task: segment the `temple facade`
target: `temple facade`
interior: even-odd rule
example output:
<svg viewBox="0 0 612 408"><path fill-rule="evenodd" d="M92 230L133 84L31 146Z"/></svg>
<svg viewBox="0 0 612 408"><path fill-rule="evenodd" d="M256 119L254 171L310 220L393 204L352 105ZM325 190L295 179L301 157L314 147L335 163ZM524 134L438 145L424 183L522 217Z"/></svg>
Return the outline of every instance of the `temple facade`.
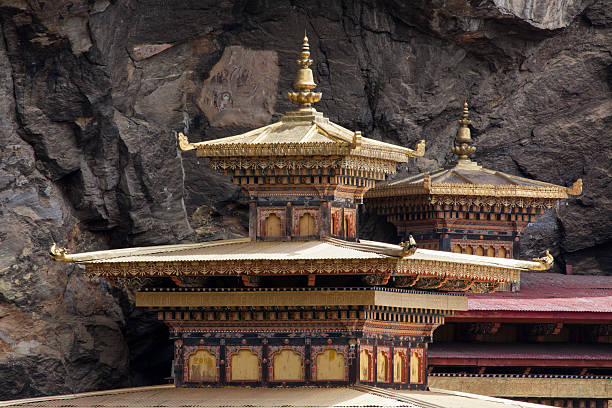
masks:
<svg viewBox="0 0 612 408"><path fill-rule="evenodd" d="M521 271L547 268L551 263L547 258L530 261L497 259L418 248L411 236L399 245L360 240L357 234L357 208L367 190L396 170L396 164L424 154L424 141L412 149L370 139L331 122L311 106L321 98L312 76L308 38L304 38L294 90L287 95L298 107L283 116L280 121L240 135L192 144L185 135L178 134L179 149L210 159L210 165L241 186L249 201L249 237L214 242L121 249L75 254L54 245L50 251L54 260L84 265L86 275L136 290L136 306L153 310L168 326L175 345L173 371L176 386L233 385L334 385L363 384L406 389L426 390L428 369L427 352L434 330L455 312L467 310L466 293L487 293L519 283Z"/></svg>

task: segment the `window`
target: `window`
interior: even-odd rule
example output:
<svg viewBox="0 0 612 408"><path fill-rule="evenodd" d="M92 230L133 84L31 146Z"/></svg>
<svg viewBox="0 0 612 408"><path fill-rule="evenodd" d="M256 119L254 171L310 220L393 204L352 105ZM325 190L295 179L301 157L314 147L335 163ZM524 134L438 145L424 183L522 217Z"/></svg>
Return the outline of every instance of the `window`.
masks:
<svg viewBox="0 0 612 408"><path fill-rule="evenodd" d="M189 381L217 381L217 375L216 356L207 350L199 350L190 356L188 362L188 369Z"/></svg>
<svg viewBox="0 0 612 408"><path fill-rule="evenodd" d="M316 380L321 381L341 381L346 380L346 363L344 355L333 349L328 349L316 356Z"/></svg>
<svg viewBox="0 0 612 408"><path fill-rule="evenodd" d="M393 381L397 383L405 382L405 377L404 358L402 352L396 350L393 358L394 376Z"/></svg>
<svg viewBox="0 0 612 408"><path fill-rule="evenodd" d="M304 213L299 220L299 236L311 236L316 235L315 226L315 220L313 216L309 213Z"/></svg>
<svg viewBox="0 0 612 408"><path fill-rule="evenodd" d="M281 228L281 219L275 214L270 214L265 220L265 228L264 237L282 237Z"/></svg>
<svg viewBox="0 0 612 408"><path fill-rule="evenodd" d="M257 354L247 349L242 349L232 355L230 360L231 376L231 381L258 381L260 378L259 358Z"/></svg>
<svg viewBox="0 0 612 408"><path fill-rule="evenodd" d="M372 358L368 350L363 349L360 353L360 381L368 381L368 382L372 381L371 374L370 376L371 368L370 370Z"/></svg>
<svg viewBox="0 0 612 408"><path fill-rule="evenodd" d="M377 356L377 382L389 382L388 375L388 361L387 354L383 351L378 351Z"/></svg>
<svg viewBox="0 0 612 408"><path fill-rule="evenodd" d="M303 372L302 359L301 355L292 350L285 349L275 354L273 358L273 381L298 381L303 379Z"/></svg>

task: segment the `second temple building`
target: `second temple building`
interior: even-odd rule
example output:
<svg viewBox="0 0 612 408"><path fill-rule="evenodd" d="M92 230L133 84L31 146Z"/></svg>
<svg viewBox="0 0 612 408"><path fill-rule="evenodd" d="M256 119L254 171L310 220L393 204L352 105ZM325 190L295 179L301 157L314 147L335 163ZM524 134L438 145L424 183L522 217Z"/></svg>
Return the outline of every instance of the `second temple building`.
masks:
<svg viewBox="0 0 612 408"><path fill-rule="evenodd" d="M304 37L294 89L288 96L297 106L276 122L243 134L199 143L190 143L182 133L178 138L179 149L209 159L210 166L226 175L242 188L249 201L249 237L201 243L120 249L74 254L54 245L51 251L54 260L83 264L88 275L136 290L136 306L156 310L158 318L166 323L174 340L173 376L176 386L233 385L344 385L361 383L383 387L423 390L427 388L428 348L434 331L449 316L469 309L465 292L486 293L517 290L521 271L547 269L554 263L550 255L530 261L517 260L519 237L526 225L558 200L581 192L581 181L568 188L483 169L468 158L472 153L467 104L453 151L459 156L454 166L397 181L384 182L398 164L424 155L424 140L412 149L374 140L335 124L311 106L322 98L313 79L308 39ZM358 208L365 196L368 205L396 225L403 242L392 244L362 240L358 235Z"/></svg>

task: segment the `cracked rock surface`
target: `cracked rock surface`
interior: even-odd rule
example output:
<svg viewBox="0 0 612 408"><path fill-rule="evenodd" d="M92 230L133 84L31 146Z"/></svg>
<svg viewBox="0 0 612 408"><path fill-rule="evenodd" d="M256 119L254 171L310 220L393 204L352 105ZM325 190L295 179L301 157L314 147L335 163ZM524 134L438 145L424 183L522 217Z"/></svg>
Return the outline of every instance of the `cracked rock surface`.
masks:
<svg viewBox="0 0 612 408"><path fill-rule="evenodd" d="M583 177L584 195L563 202L525 230L521 258L536 256L549 247L561 272L569 265L576 274L612 274L612 145L610 130L612 119L612 16L606 0L365 1L289 2L270 0L215 1L111 0L0 0L0 99L0 351L0 399L73 392L161 382L168 374L171 355L165 328L144 312L134 310L131 294L84 278L77 266L51 263L46 253L53 240L75 251L229 238L247 235L247 209L245 199L234 185L191 154L178 155L174 132L187 131L192 142L232 135L272 121L292 107L285 94L292 86L303 29L308 29L315 79L324 97L317 107L335 122L373 138L412 147L420 138L427 141L426 156L400 167L398 177L437 167L451 159L450 149L464 99L469 101L477 161L486 167L565 186ZM393 229L374 217L365 217L362 233L383 240L394 240Z"/></svg>

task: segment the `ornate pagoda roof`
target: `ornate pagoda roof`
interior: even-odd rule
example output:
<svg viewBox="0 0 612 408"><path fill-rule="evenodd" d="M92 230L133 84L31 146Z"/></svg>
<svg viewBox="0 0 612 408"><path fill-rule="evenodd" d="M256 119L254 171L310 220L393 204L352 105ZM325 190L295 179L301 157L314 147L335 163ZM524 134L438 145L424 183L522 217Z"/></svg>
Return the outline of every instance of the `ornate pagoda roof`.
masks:
<svg viewBox="0 0 612 408"><path fill-rule="evenodd" d="M332 122L310 106L321 99L322 93L311 91L316 87L310 67L311 63L308 39L305 35L302 47L301 58L297 62L300 67L294 87L297 91L288 93L289 99L299 106L296 110L287 113L277 122L239 135L191 144L181 132L178 137L179 147L182 151L196 150L198 156L216 158L243 158L254 157L259 158L293 156L312 157L316 160L322 156L344 156L365 158L395 162L406 162L408 158L424 156L425 142L420 140L415 150L363 137L360 131L352 131Z"/></svg>
<svg viewBox="0 0 612 408"><path fill-rule="evenodd" d="M488 199L482 199L482 204L493 204L504 203L504 199L516 198L553 200L567 198L571 195L578 195L582 193L582 180L578 179L571 187L566 187L521 177L497 171L484 168L468 158L475 150L468 126L471 122L468 119L468 106L465 102L459 130L452 151L459 159L452 165L401 179L380 184L367 192L365 197L370 198L417 195L447 196L488 197Z"/></svg>
<svg viewBox="0 0 612 408"><path fill-rule="evenodd" d="M470 255L414 248L371 241L351 242L330 238L307 241L251 241L247 238L210 242L121 249L71 254L53 248L52 255L56 261L77 263L86 266L87 274L112 278L195 276L232 276L249 275L260 276L293 275L386 275L387 279L393 276L409 276L415 279L412 285L419 279L434 278L445 280L465 280L470 282L517 283L520 279L520 271L546 268L543 260L526 261ZM454 287L447 290L463 290Z"/></svg>

